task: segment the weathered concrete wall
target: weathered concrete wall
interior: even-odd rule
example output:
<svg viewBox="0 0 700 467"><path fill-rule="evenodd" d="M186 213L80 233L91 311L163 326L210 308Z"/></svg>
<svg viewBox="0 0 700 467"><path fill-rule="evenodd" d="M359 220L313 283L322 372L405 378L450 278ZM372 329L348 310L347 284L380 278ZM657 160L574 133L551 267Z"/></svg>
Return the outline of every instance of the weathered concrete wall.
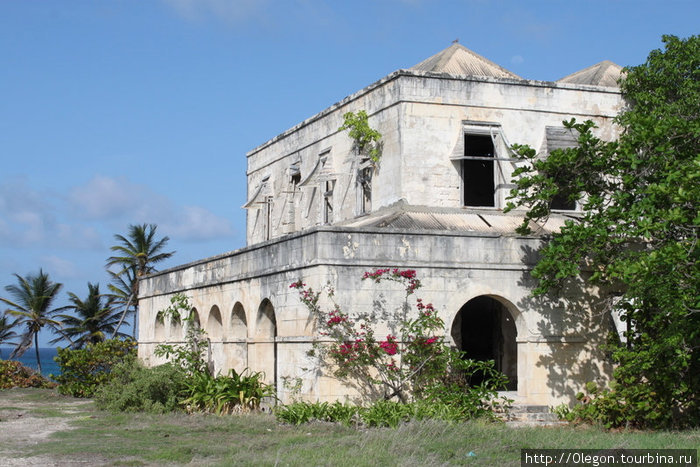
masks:
<svg viewBox="0 0 700 467"><path fill-rule="evenodd" d="M518 395L529 402L551 404L570 400L578 388L588 380L606 377L609 370L597 364L596 346L603 334L588 325L592 318L584 303L563 302L555 304L531 299L529 295L532 285L529 273L540 240L534 238L456 233L394 232L378 229L347 230L334 227L321 227L151 276L143 282L141 297L139 356L150 364L157 363L152 351L160 341L182 341L182 330L168 327L159 335L156 312L167 306L172 293L181 291L189 296L211 341L211 358L217 371L226 372L229 368L265 371L268 382L277 382L279 395L284 400L289 397L282 384L283 378L303 378L302 396L314 400L330 400L353 396L353 391L333 379L320 375L315 361L306 354L315 338L313 324L308 312L289 285L299 278L317 290L329 281L336 287L335 299L343 309L353 313L370 310L379 304L383 315L377 326L377 335L393 332L404 294L396 284L380 285L361 280L362 274L377 267L416 268L424 286L418 295L425 301L433 303L446 323L445 337L452 340L451 330L460 308L475 296L491 296L504 305L515 321L517 334Z"/></svg>
<svg viewBox="0 0 700 467"><path fill-rule="evenodd" d="M399 71L356 93L252 151L248 155L248 198L252 197L263 179L269 176L272 199L270 238L323 223L321 189L318 183L310 183L291 196L289 167L299 161L302 180L312 171L322 153L328 152L332 177L337 181L333 197L334 213L333 224L357 216L356 193L358 160L346 131L338 131L346 112L364 110L370 115L370 124L382 134L383 154L379 170L375 172L372 187L372 209L377 210L403 199L414 205L460 207L461 179L459 163L449 159L458 152L465 133L465 122L491 122L499 125L497 157L511 157L508 148L511 143L527 144L539 150L543 147L546 126L561 126L563 120L574 118L580 121L591 119L598 125L597 135L611 140L618 130L612 125L612 119L620 110L622 103L618 89L524 80L485 78L453 77L406 71ZM263 226L266 213L263 209L250 209L247 218L247 243L251 245L266 239ZM495 207L503 208L510 185L513 164L500 161L496 176L499 188ZM294 225L292 230L284 226L292 204Z"/></svg>

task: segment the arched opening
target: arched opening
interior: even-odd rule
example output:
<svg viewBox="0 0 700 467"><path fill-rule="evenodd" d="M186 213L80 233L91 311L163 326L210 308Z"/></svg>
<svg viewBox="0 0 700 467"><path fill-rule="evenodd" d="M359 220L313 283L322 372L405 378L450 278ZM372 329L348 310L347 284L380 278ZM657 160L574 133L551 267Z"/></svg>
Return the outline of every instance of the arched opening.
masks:
<svg viewBox="0 0 700 467"><path fill-rule="evenodd" d="M218 306L214 305L209 312L209 316L206 329L207 333L212 340L220 341L222 339L223 333L222 317Z"/></svg>
<svg viewBox="0 0 700 467"><path fill-rule="evenodd" d="M170 320L169 331L169 341L183 341L184 335L182 324L182 318L173 316Z"/></svg>
<svg viewBox="0 0 700 467"><path fill-rule="evenodd" d="M226 354L227 364L227 368L235 369L239 373L249 366L248 359L248 345L247 341L248 335L248 330L246 314L243 306L240 302L236 302L232 310L227 333L227 349Z"/></svg>
<svg viewBox="0 0 700 467"><path fill-rule="evenodd" d="M247 322L245 312L243 305L238 301L233 308L230 325L230 334L231 338L235 340L244 339L247 337Z"/></svg>
<svg viewBox="0 0 700 467"><path fill-rule="evenodd" d="M517 332L514 318L506 306L495 298L488 296L479 296L468 301L460 310L456 316L452 326L451 333L453 339L458 348L464 352L466 358L482 361L493 360L495 364L495 368L506 375L509 381L506 390L517 390L517 347L516 340ZM476 374L472 377L471 384L480 384L483 380L483 375Z"/></svg>
<svg viewBox="0 0 700 467"><path fill-rule="evenodd" d="M259 307L257 323L256 322L257 336L260 337L276 337L277 333L276 326L276 318L274 308L270 300L264 299Z"/></svg>
<svg viewBox="0 0 700 467"><path fill-rule="evenodd" d="M196 308L192 308L191 314L192 322L191 322L195 329L199 329L201 328L201 324L199 314Z"/></svg>
<svg viewBox="0 0 700 467"><path fill-rule="evenodd" d="M276 339L277 333L276 318L274 308L270 300L264 299L261 303L258 311L255 329L256 329L256 367L265 373L265 378L268 383L277 385L277 346Z"/></svg>
<svg viewBox="0 0 700 467"><path fill-rule="evenodd" d="M165 340L165 324L163 318L156 318L154 325L154 341L161 342Z"/></svg>

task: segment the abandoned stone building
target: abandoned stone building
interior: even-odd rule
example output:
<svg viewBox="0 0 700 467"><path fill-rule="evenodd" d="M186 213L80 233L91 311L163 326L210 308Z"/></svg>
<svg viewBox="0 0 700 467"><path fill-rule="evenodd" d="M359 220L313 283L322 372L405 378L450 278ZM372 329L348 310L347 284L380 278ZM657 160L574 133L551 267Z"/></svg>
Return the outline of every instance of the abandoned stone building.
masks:
<svg viewBox="0 0 700 467"><path fill-rule="evenodd" d="M446 324L445 339L474 358L492 359L509 378L514 397L526 403L553 405L571 400L584 382L608 377L610 370L598 349L610 323L578 290L568 290L560 299L532 299L533 280L529 275L544 237L575 216L578 206L559 202L556 213L543 225L533 225L534 235L520 236L513 231L522 220L522 212L503 213L517 163L510 149L512 143L529 144L544 157L554 148L576 145L575 137L561 124L564 119L594 120L598 135L607 140L617 136L612 120L623 104L616 83L622 68L606 61L553 82L526 80L456 43L411 68L395 71L247 153L247 247L159 272L143 280L140 287L139 354L146 363L155 364L154 349L158 343L183 341L182 325L156 319L157 311L166 308L172 295L180 292L190 297L200 324L210 339L209 356L216 372L230 369L263 371L284 402L291 396L282 382L285 378L302 378L301 395L309 400L334 400L353 396L352 390L322 371L307 353L316 338L313 321L290 284L300 279L316 289L329 282L335 286L335 299L346 312L357 312L383 305L384 316L376 335L396 324L391 312L403 301L403 292L393 284L377 285L360 279L365 271L380 267L416 269L424 287L419 292L425 302L432 302ZM345 112L367 111L370 125L381 133L382 157L376 166L357 152L347 132L340 130Z"/></svg>

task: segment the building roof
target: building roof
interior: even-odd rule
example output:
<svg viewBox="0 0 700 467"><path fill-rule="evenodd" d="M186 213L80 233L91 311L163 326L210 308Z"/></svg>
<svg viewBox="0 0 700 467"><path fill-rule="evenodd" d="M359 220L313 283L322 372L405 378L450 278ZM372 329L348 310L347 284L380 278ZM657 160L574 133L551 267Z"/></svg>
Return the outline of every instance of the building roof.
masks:
<svg viewBox="0 0 700 467"><path fill-rule="evenodd" d="M606 60L566 76L556 81L559 83L565 83L602 86L614 87L618 86L617 82L622 74L622 67L610 61Z"/></svg>
<svg viewBox="0 0 700 467"><path fill-rule="evenodd" d="M394 230L423 231L443 231L481 233L500 235L515 235L515 229L523 222L523 212L516 212L505 214L500 210L449 208L407 205L403 200L399 202L368 215L336 224L342 226L360 228L366 227ZM554 213L541 225L531 221L530 226L534 235L547 235L559 231L567 219L575 219L577 215L571 215Z"/></svg>
<svg viewBox="0 0 700 467"><path fill-rule="evenodd" d="M470 50L458 43L453 43L451 46L432 56L410 68L410 70L437 73L445 73L453 75L494 77L503 78L522 79L517 75L476 53Z"/></svg>

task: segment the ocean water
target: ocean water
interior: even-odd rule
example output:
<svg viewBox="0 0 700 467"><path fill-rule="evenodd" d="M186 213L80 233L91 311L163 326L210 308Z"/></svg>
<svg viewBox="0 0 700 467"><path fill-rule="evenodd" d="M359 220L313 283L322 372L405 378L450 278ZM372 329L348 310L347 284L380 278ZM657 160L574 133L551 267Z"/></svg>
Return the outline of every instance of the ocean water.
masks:
<svg viewBox="0 0 700 467"><path fill-rule="evenodd" d="M53 359L57 356L57 352L55 348L48 348L44 347L39 349L40 359L42 366L42 375L47 377L51 374L60 375L60 369L57 363ZM37 368L35 349L32 347L25 352L23 356L15 359L21 362L25 366L32 368L36 370ZM8 359L13 349L14 348L2 347L0 350L0 359Z"/></svg>

